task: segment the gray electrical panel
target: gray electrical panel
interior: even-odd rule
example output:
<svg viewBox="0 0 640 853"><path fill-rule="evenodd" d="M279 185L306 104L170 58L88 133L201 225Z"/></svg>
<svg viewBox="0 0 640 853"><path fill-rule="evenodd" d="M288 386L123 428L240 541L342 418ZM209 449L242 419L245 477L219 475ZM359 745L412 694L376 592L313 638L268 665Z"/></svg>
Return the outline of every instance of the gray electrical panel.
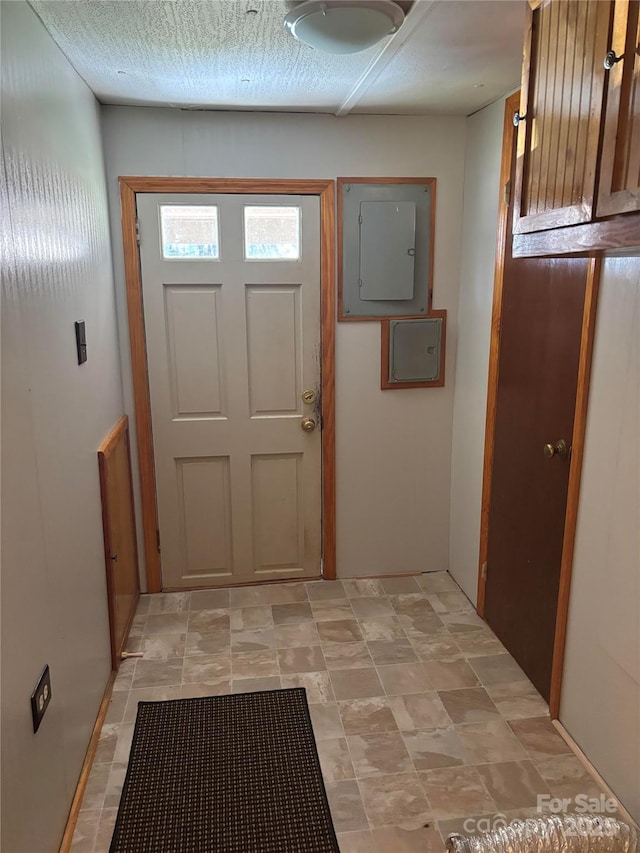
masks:
<svg viewBox="0 0 640 853"><path fill-rule="evenodd" d="M442 329L443 321L440 317L419 319L391 320L389 332L389 363L388 380L389 384L411 382L434 382L440 380L441 364Z"/></svg>
<svg viewBox="0 0 640 853"><path fill-rule="evenodd" d="M361 202L360 209L360 299L365 301L374 300L410 300L414 297L415 257L415 202L385 201Z"/></svg>
<svg viewBox="0 0 640 853"><path fill-rule="evenodd" d="M393 183L362 182L339 179L342 228L341 311L339 319L378 318L424 314L428 312L431 285L433 196L435 191L435 179L424 179Z"/></svg>

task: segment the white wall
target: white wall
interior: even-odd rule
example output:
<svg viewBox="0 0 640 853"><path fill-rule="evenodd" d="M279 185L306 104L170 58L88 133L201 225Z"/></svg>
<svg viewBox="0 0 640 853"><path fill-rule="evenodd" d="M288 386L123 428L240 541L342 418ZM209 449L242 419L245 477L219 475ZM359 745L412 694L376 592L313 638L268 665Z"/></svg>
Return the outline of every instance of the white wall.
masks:
<svg viewBox="0 0 640 853"><path fill-rule="evenodd" d="M97 456L97 447L122 412L122 401L106 195L98 107L92 94L69 65L26 2L1 3L2 35L2 258L2 847L8 853L57 851L85 753L111 667ZM51 668L52 701L37 734L32 733L30 694L46 662ZM77 366L74 320L86 321L89 359L85 366Z"/></svg>
<svg viewBox="0 0 640 853"><path fill-rule="evenodd" d="M633 816L640 821L640 258L606 259L601 280L587 424L585 449L572 580L560 720Z"/></svg>
<svg viewBox="0 0 640 853"><path fill-rule="evenodd" d="M451 502L449 570L469 598L475 603L477 599L477 584L486 405L494 272L504 105L504 98L468 118L465 166L462 264L459 304L451 468Z"/></svg>
<svg viewBox="0 0 640 853"><path fill-rule="evenodd" d="M380 117L359 116L339 119L328 115L222 113L114 106L103 108L103 123L114 246L114 257L126 408L133 417L117 176L122 175L179 175L233 177L333 178L341 176L436 176L437 182L434 307L449 309L446 388L380 391L380 323L338 324L336 374L338 576L446 569L448 564L450 459L462 213L465 122L464 118Z"/></svg>

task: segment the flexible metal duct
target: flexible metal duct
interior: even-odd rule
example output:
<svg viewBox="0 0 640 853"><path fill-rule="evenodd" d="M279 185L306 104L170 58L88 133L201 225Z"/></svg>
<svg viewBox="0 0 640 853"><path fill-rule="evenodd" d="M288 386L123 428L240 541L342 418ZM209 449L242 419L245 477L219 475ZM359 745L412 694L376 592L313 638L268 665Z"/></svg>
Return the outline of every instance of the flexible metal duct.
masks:
<svg viewBox="0 0 640 853"><path fill-rule="evenodd" d="M451 835L447 841L447 850L451 853L640 853L640 841L637 829L612 818L581 815L568 815L562 817L550 816L513 822L488 833L467 838L460 835Z"/></svg>

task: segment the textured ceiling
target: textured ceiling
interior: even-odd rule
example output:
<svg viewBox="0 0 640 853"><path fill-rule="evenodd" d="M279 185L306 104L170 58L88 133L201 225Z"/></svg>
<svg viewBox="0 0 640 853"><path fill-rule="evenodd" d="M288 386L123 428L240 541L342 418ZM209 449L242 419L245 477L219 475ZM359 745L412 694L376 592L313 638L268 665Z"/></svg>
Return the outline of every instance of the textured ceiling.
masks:
<svg viewBox="0 0 640 853"><path fill-rule="evenodd" d="M68 58L102 103L156 105L219 109L309 111L339 113L470 114L516 86L519 81L525 5L524 0L416 0L398 33L365 52L346 56L323 55L299 43L283 31L283 19L288 7L284 0L143 0L31 0L31 5Z"/></svg>

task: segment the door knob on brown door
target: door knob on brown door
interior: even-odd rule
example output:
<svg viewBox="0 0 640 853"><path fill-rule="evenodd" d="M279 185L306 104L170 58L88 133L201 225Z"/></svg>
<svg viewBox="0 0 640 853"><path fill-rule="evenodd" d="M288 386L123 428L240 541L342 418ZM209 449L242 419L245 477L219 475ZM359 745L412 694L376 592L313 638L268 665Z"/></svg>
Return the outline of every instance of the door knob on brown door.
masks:
<svg viewBox="0 0 640 853"><path fill-rule="evenodd" d="M310 432L314 431L316 426L315 420L311 418L306 417L301 420L301 427L303 431Z"/></svg>
<svg viewBox="0 0 640 853"><path fill-rule="evenodd" d="M550 459L556 456L563 458L567 458L569 454L569 449L565 440L561 439L554 444L545 444L543 449L545 457Z"/></svg>

